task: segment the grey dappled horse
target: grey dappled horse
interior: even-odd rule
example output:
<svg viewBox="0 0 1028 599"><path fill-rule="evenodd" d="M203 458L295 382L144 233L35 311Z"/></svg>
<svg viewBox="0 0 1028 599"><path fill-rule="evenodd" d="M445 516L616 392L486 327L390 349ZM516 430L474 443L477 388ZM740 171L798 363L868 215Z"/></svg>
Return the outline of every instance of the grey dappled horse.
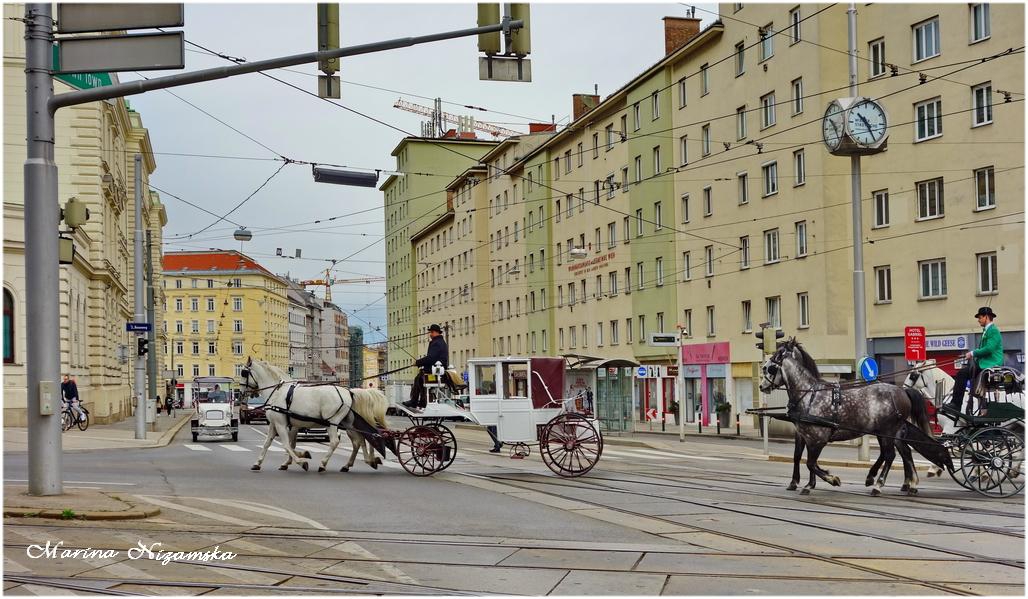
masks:
<svg viewBox="0 0 1028 599"><path fill-rule="evenodd" d="M798 460L804 448L808 451L809 482L800 493L807 494L816 486L816 476L835 486L841 485L840 479L818 466L817 459L828 442L854 439L864 434L877 435L882 454L865 481L868 486L874 485L871 495L879 495L898 449L904 466L904 490L911 494L916 493L917 479L910 447L899 438L905 421L912 416L920 429L931 436L924 401L918 393L882 383L847 389L822 380L814 360L794 338L781 345L762 367L761 391L766 393L775 388L784 388L789 396L790 414L802 418L796 424L797 437L795 453L793 490L798 480ZM826 426L805 421L811 419L834 423L839 427ZM884 464L884 468L875 481L876 468Z"/></svg>

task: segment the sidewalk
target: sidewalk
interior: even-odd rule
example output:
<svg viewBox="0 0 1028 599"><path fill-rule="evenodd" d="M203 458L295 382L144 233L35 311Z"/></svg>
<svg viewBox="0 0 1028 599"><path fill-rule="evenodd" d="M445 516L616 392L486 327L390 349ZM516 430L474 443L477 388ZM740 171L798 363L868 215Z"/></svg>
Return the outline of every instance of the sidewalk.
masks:
<svg viewBox="0 0 1028 599"><path fill-rule="evenodd" d="M156 417L156 431L146 431L146 439L135 439L135 418L131 417L117 423L104 425L91 424L85 432L74 428L62 434L62 446L64 451L78 451L120 448L140 448L163 447L169 444L179 430L188 424L193 410L176 410L174 419L165 414ZM25 452L28 448L27 428L13 427L4 427L3 432L3 452Z"/></svg>

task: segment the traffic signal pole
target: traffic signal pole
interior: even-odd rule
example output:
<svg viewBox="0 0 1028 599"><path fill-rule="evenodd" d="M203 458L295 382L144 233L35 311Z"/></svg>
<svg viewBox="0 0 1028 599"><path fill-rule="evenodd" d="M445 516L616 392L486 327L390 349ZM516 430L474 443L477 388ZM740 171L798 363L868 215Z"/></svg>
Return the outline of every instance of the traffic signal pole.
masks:
<svg viewBox="0 0 1028 599"><path fill-rule="evenodd" d="M146 321L144 294L143 259L142 188L142 155L138 153L134 157L134 177L135 221L134 248L134 305L135 309L134 322L140 323ZM145 389L145 377L146 355L140 352L137 341L134 384L133 390L136 397L135 432L135 439L145 439L147 401ZM136 333L139 339L145 338L145 333Z"/></svg>
<svg viewBox="0 0 1028 599"><path fill-rule="evenodd" d="M77 91L54 96L52 58L54 37L51 3L30 3L25 6L26 138L27 157L24 166L24 211L26 294L26 322L31 324L33 334L26 336L26 352L29 488L30 495L60 495L63 491L63 474L60 417L60 324L59 245L56 227L60 221L58 206L58 173L54 158L55 114L60 108L279 68L412 46L431 42L523 28L521 20L486 26L384 41L319 52L313 52ZM140 165L137 157L136 174L137 210L136 214L135 305L137 321L143 321L142 280L142 232L139 196L141 189ZM137 403L136 437L140 439L145 432L145 402ZM137 397L143 392L143 360L137 354L135 390Z"/></svg>

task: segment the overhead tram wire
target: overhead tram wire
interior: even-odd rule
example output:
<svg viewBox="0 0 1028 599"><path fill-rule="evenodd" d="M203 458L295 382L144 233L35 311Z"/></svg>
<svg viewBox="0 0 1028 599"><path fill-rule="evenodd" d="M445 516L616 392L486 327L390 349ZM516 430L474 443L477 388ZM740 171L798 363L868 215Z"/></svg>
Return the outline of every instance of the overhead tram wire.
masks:
<svg viewBox="0 0 1028 599"><path fill-rule="evenodd" d="M203 232L209 229L218 223L224 220L250 200L284 169L290 163L283 163L279 168L249 195L237 204L229 211L210 224L188 236L190 238Z"/></svg>

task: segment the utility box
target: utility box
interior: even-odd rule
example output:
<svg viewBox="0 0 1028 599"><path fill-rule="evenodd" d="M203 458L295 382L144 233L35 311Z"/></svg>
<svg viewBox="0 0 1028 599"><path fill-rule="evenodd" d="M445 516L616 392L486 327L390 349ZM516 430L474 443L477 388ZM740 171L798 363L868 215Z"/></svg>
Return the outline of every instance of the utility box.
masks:
<svg viewBox="0 0 1028 599"><path fill-rule="evenodd" d="M60 413L61 397L60 385L56 382L52 381L40 381L39 386L39 415L48 416Z"/></svg>

